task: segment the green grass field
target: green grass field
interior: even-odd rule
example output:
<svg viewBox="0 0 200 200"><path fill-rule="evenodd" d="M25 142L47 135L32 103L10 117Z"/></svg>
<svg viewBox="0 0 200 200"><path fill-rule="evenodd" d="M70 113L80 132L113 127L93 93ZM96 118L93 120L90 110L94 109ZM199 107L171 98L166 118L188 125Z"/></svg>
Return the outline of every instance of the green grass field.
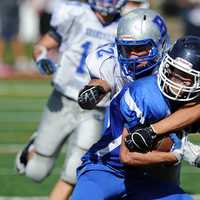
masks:
<svg viewBox="0 0 200 200"><path fill-rule="evenodd" d="M35 130L40 119L41 112L51 90L50 81L35 80L24 81L20 80L15 81L13 80L1 80L0 83L0 186L0 196L46 196L51 190L55 182L59 176L59 171L61 170L63 161L63 154L61 155L55 168L51 176L50 176L41 184L35 183L22 176L17 175L14 167L16 150L27 141L31 134ZM192 194L200 194L200 169L194 168L184 164L182 171L181 179L183 188L188 192ZM200 143L200 135L196 135L191 138L197 143Z"/></svg>

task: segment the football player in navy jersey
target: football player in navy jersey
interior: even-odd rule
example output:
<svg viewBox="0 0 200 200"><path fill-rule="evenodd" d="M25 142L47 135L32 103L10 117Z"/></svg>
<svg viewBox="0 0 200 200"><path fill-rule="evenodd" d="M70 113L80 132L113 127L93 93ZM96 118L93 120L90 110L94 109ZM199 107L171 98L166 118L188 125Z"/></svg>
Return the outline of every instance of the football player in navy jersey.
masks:
<svg viewBox="0 0 200 200"><path fill-rule="evenodd" d="M83 163L78 170L78 180L72 196L72 200L109 199L117 199L125 197L128 199L138 199L142 200L151 199L193 199L183 191L179 186L179 164L183 155L183 147L186 140L186 136L182 136L182 143L178 145L176 133L170 136L174 144L170 152L162 152L154 150L150 151L146 151L146 149L139 149L132 143L132 135L134 128L155 122L167 116L184 104L190 102L198 103L199 99L200 83L200 69L199 60L200 38L190 36L178 39L164 58L159 69L158 75L154 75L137 80L126 85L113 99L110 104L107 117L107 126L101 139L95 144L89 150L82 159Z"/></svg>

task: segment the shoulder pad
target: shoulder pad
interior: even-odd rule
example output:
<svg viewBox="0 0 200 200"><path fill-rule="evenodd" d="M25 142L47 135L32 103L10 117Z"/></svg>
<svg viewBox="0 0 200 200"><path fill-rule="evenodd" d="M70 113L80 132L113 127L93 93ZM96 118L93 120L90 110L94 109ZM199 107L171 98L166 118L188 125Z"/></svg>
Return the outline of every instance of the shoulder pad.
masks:
<svg viewBox="0 0 200 200"><path fill-rule="evenodd" d="M86 60L86 64L88 68L89 72L91 76L91 77L96 78L100 78L100 69L102 65L103 65L106 60L114 58L116 54L115 53L116 50L115 49L113 45L114 44L107 44L105 45L100 47L88 55L87 59Z"/></svg>

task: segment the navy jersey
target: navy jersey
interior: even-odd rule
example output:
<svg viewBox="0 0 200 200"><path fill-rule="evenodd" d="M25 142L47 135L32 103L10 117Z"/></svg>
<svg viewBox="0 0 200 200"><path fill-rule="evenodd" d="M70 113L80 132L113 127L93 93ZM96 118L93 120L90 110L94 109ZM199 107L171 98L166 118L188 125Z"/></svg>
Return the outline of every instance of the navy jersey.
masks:
<svg viewBox="0 0 200 200"><path fill-rule="evenodd" d="M167 99L163 96L158 87L157 82L157 75L146 77L135 81L128 84L123 88L119 94L115 96L111 102L107 115L107 127L106 127L102 138L95 144L92 147L88 152L83 158L83 160L91 159L96 160L101 160L102 162L107 164L118 169L123 169L123 165L119 159L119 152L121 141L121 135L124 127L131 128L141 125L149 124L157 121L169 115L170 113L170 106Z"/></svg>

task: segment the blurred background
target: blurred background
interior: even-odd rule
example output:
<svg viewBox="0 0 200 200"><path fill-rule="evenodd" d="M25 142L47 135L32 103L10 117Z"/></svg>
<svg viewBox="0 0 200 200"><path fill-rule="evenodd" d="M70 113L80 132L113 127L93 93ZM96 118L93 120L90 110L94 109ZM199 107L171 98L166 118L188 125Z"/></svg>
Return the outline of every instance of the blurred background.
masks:
<svg viewBox="0 0 200 200"><path fill-rule="evenodd" d="M57 0L0 0L0 186L0 196L47 196L53 186L59 175L61 164L63 160L63 155L60 156L57 166L50 177L41 184L37 184L29 180L25 177L21 177L17 175L14 166L16 153L28 139L35 129L40 119L41 112L51 88L49 77L41 77L37 71L36 67L32 59L32 49L33 45L42 35L48 31L51 14L52 9ZM182 35L195 35L200 36L200 0L151 0L152 8L156 9L165 17L171 38L172 42ZM183 188L188 192L192 194L200 194L200 169L191 167L184 163L181 176L182 184ZM200 134L191 136L194 142L200 144Z"/></svg>

